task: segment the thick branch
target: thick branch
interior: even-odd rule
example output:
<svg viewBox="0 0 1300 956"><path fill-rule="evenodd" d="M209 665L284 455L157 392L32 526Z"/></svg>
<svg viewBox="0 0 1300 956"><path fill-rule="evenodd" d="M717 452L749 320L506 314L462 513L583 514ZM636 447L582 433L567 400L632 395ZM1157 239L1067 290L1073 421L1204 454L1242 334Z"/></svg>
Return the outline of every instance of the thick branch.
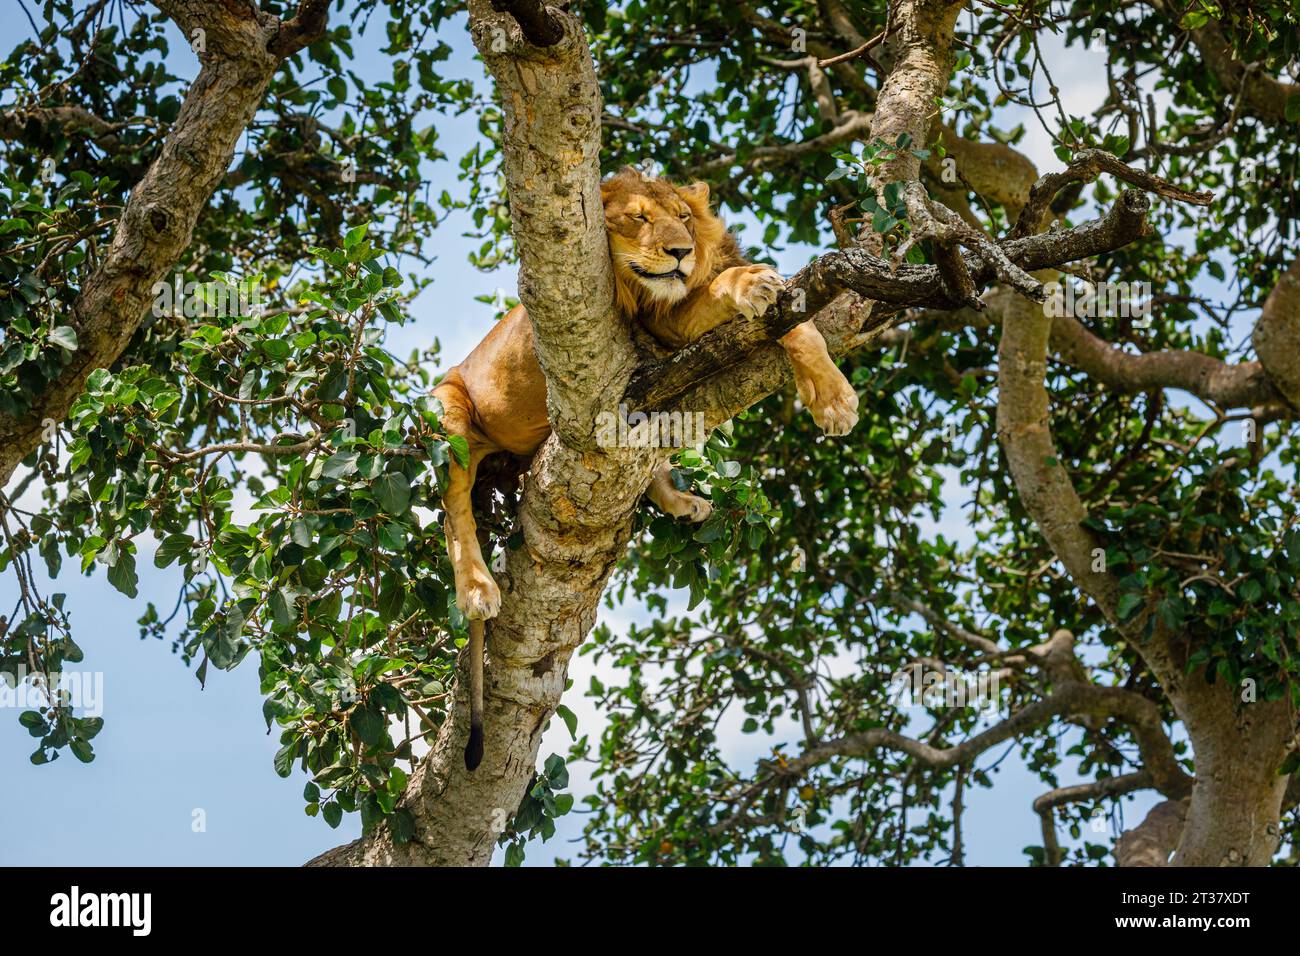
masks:
<svg viewBox="0 0 1300 956"><path fill-rule="evenodd" d="M323 34L327 24L330 0L301 0L294 17L278 26L275 35L268 45L269 51L279 57L284 58L311 44Z"/></svg>
<svg viewBox="0 0 1300 956"><path fill-rule="evenodd" d="M1067 804L1111 798L1151 787L1151 775L1144 770L1113 777L1108 777L1086 783L1056 788L1034 799L1033 808L1040 817L1047 866L1059 866L1065 857L1057 839L1054 808Z"/></svg>
<svg viewBox="0 0 1300 956"><path fill-rule="evenodd" d="M1084 372L1113 391L1132 393L1171 388L1180 389L1221 408L1279 408L1285 402L1258 361L1233 364L1202 353L1190 351L1129 352L1106 341L1070 315L1053 317L1050 344L1056 360ZM965 327L985 328L1000 325L1015 292L997 285L982 295L983 310L966 309L917 313L908 320L932 322L935 329L956 330ZM909 340L909 354L915 358L926 354L931 339L918 339L910 327L891 329L881 340L892 347Z"/></svg>
<svg viewBox="0 0 1300 956"><path fill-rule="evenodd" d="M780 337L811 315L815 315L847 289L864 298L899 308L921 306L949 309L965 304L953 301L937 265L904 265L892 270L888 262L863 249L851 249L827 253L793 276L776 304L759 321L732 321L668 358L639 368L622 398L631 409L695 408L686 397L716 375L752 356L763 344ZM1131 191L1123 193L1105 216L1074 228L1001 243L1001 249L1012 263L1026 271L1052 267L1118 249L1143 234L1149 202L1143 194ZM997 278L998 271L990 257L978 251L963 253L963 262L977 289L982 289ZM751 405L765 396L759 392L736 396Z"/></svg>
<svg viewBox="0 0 1300 956"><path fill-rule="evenodd" d="M1117 864L1122 867L1161 867L1166 866L1182 835L1188 807L1186 800L1167 800L1153 807L1141 824L1121 835L1116 842L1114 851Z"/></svg>
<svg viewBox="0 0 1300 956"><path fill-rule="evenodd" d="M938 115L937 103L948 83L952 66L951 45L955 20L965 4L959 0L902 0L891 5L890 39L897 56L881 88L871 137L892 146L905 134L916 148L928 144L930 131ZM879 182L910 181L919 179L920 160L909 149L901 151L879 171Z"/></svg>
<svg viewBox="0 0 1300 956"><path fill-rule="evenodd" d="M1050 345L1060 360L1087 373L1091 378L1116 391L1137 392L1168 388L1182 389L1210 403L1226 408L1251 407L1275 403L1281 399L1260 362L1231 363L1194 351L1125 352L1097 336L1072 316L1057 316L1052 321Z"/></svg>
<svg viewBox="0 0 1300 956"><path fill-rule="evenodd" d="M1065 170L1042 176L1030 190L1028 201L1010 234L1011 238L1030 236L1040 230L1043 218L1056 194L1068 184L1093 181L1101 172L1108 172L1123 181L1171 200L1197 205L1207 205L1215 199L1212 192L1191 192L1152 174L1129 166L1111 154L1098 149L1091 149L1078 152Z"/></svg>
<svg viewBox="0 0 1300 956"><path fill-rule="evenodd" d="M1053 552L1079 587L1092 598L1105 616L1128 640L1162 684L1179 681L1182 669L1170 658L1163 631L1145 642L1140 635L1141 616L1122 623L1117 612L1120 589L1117 579L1093 560L1099 549L1104 554L1104 545L1083 523L1088 514L1057 454L1050 428L1049 400L1045 385L1048 344L1053 322L1037 303L1011 297L1003 314L999 359L998 436L1022 502Z"/></svg>
<svg viewBox="0 0 1300 956"><path fill-rule="evenodd" d="M1051 695L1027 705L988 729L949 747L939 747L880 726L834 739L807 749L746 789L734 814L713 828L721 832L744 822L744 810L765 788L785 780L801 778L817 766L837 758L866 759L882 748L906 754L930 770L949 770L968 763L995 746L1059 717L1087 716L1118 719L1132 729L1152 785L1170 797L1181 798L1191 790L1191 780L1176 763L1171 744L1163 730L1158 706L1135 692L1074 681L1054 690Z"/></svg>
<svg viewBox="0 0 1300 956"><path fill-rule="evenodd" d="M786 352L776 341L766 340L743 360L689 387L676 406L642 406L676 408L703 413L707 428L717 427L765 397L785 387L792 379L791 364ZM825 339L830 356L836 359L866 344L889 329L890 312L848 291L818 313L814 323Z"/></svg>
<svg viewBox="0 0 1300 956"><path fill-rule="evenodd" d="M121 131L132 125L132 121L110 122L83 107L74 104L28 109L16 109L0 112L0 139L23 141L29 141L33 131L56 129L65 136L79 135L88 139L107 153L116 153L126 149L119 135Z"/></svg>
<svg viewBox="0 0 1300 956"><path fill-rule="evenodd" d="M1283 274L1266 300L1252 336L1253 345L1268 378L1290 407L1300 412L1300 258L1296 258Z"/></svg>
<svg viewBox="0 0 1300 956"><path fill-rule="evenodd" d="M1176 857L1180 865L1264 865L1277 848L1277 819L1287 780L1275 773L1293 742L1294 729L1286 700L1241 706L1233 686L1223 681L1207 682L1204 669L1187 669L1188 641L1171 633L1158 618L1150 636L1144 634L1148 608L1122 621L1118 614L1119 582L1092 559L1102 545L1082 522L1087 514L1057 453L1050 431L1048 398L1044 383L1051 322L1037 305L1014 299L1004 316L999 355L998 434L1023 505L1074 582L1090 597L1156 676L1186 728L1194 748L1197 775Z"/></svg>

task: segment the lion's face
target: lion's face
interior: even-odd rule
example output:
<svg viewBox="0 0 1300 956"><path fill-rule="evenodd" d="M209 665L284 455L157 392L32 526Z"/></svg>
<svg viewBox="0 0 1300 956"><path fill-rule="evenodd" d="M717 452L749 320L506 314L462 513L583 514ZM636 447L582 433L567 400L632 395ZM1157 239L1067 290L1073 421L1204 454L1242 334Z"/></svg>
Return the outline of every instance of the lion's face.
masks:
<svg viewBox="0 0 1300 956"><path fill-rule="evenodd" d="M724 226L708 209L708 186L702 183L679 188L659 179L645 177L634 170L625 170L602 184L602 195L619 302L630 313L643 306L667 307L681 301L690 290L710 280Z"/></svg>

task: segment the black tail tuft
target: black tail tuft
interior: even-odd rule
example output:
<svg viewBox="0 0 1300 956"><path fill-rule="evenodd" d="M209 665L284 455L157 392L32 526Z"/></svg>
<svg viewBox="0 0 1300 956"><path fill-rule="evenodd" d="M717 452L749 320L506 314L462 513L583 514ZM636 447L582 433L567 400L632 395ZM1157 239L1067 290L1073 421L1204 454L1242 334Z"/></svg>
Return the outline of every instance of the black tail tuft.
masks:
<svg viewBox="0 0 1300 956"><path fill-rule="evenodd" d="M484 752L483 729L478 725L471 725L469 739L464 752L465 765L467 770L472 772L480 765Z"/></svg>

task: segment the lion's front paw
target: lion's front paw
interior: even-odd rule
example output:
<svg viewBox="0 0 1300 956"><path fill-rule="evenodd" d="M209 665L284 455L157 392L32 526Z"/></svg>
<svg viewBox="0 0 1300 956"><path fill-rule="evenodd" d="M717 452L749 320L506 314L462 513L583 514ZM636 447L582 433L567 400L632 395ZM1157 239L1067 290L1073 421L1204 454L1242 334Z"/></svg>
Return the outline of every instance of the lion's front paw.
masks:
<svg viewBox="0 0 1300 956"><path fill-rule="evenodd" d="M858 396L851 388L845 393L837 394L821 406L812 408L811 412L816 423L826 435L839 436L847 435L858 422Z"/></svg>
<svg viewBox="0 0 1300 956"><path fill-rule="evenodd" d="M826 435L839 436L847 435L858 422L859 397L849 382L837 368L832 367L827 375L798 382L800 397L818 426Z"/></svg>
<svg viewBox="0 0 1300 956"><path fill-rule="evenodd" d="M669 500L661 503L661 507L674 517L680 519L684 519L692 523L700 523L708 519L712 512L712 505L708 500L692 494L684 493L678 493Z"/></svg>
<svg viewBox="0 0 1300 956"><path fill-rule="evenodd" d="M723 274L728 280L727 293L738 312L748 318L755 318L762 315L777 299L786 282L779 273L767 266L744 266L731 268Z"/></svg>
<svg viewBox="0 0 1300 956"><path fill-rule="evenodd" d="M502 599L499 587L486 569L473 568L469 571L463 586L458 587L457 606L468 619L494 619L499 613Z"/></svg>
<svg viewBox="0 0 1300 956"><path fill-rule="evenodd" d="M687 495L686 507L684 513L680 515L693 523L700 523L708 519L712 512L712 503L705 499L694 495Z"/></svg>

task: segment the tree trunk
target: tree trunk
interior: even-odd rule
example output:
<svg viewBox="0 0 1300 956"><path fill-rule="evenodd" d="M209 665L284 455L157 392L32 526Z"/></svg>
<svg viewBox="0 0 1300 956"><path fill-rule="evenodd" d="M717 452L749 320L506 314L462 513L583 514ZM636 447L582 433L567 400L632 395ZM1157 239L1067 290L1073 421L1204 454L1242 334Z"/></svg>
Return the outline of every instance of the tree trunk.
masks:
<svg viewBox="0 0 1300 956"><path fill-rule="evenodd" d="M1194 754L1195 780L1182 836L1172 862L1179 866L1268 866L1279 845L1279 822L1288 779L1277 772L1290 749L1295 745L1295 729L1288 702L1239 702L1236 688L1220 681L1210 686L1198 675L1170 695L1190 737Z"/></svg>
<svg viewBox="0 0 1300 956"><path fill-rule="evenodd" d="M598 411L615 406L636 363L629 332L616 321L604 218L599 195L600 96L594 68L580 24L568 15L553 15L562 35L544 48L529 45L515 19L496 13L487 2L471 2L471 31L493 74L507 115L504 148L514 233L520 254L520 293L536 332L537 352L548 381L548 407L555 430L533 460L518 510L524 546L507 551L505 571L497 575L503 597L500 616L488 622L485 680L485 756L476 771L465 771L462 753L468 730L468 702L464 686L458 686L452 709L430 753L410 780L402 805L416 818L416 840L397 845L387 827L379 826L359 840L319 856L310 865L488 865L498 837L519 806L535 769L542 732L565 690L569 658L593 626L599 597L631 534L632 518L656 460L651 450L590 447Z"/></svg>

